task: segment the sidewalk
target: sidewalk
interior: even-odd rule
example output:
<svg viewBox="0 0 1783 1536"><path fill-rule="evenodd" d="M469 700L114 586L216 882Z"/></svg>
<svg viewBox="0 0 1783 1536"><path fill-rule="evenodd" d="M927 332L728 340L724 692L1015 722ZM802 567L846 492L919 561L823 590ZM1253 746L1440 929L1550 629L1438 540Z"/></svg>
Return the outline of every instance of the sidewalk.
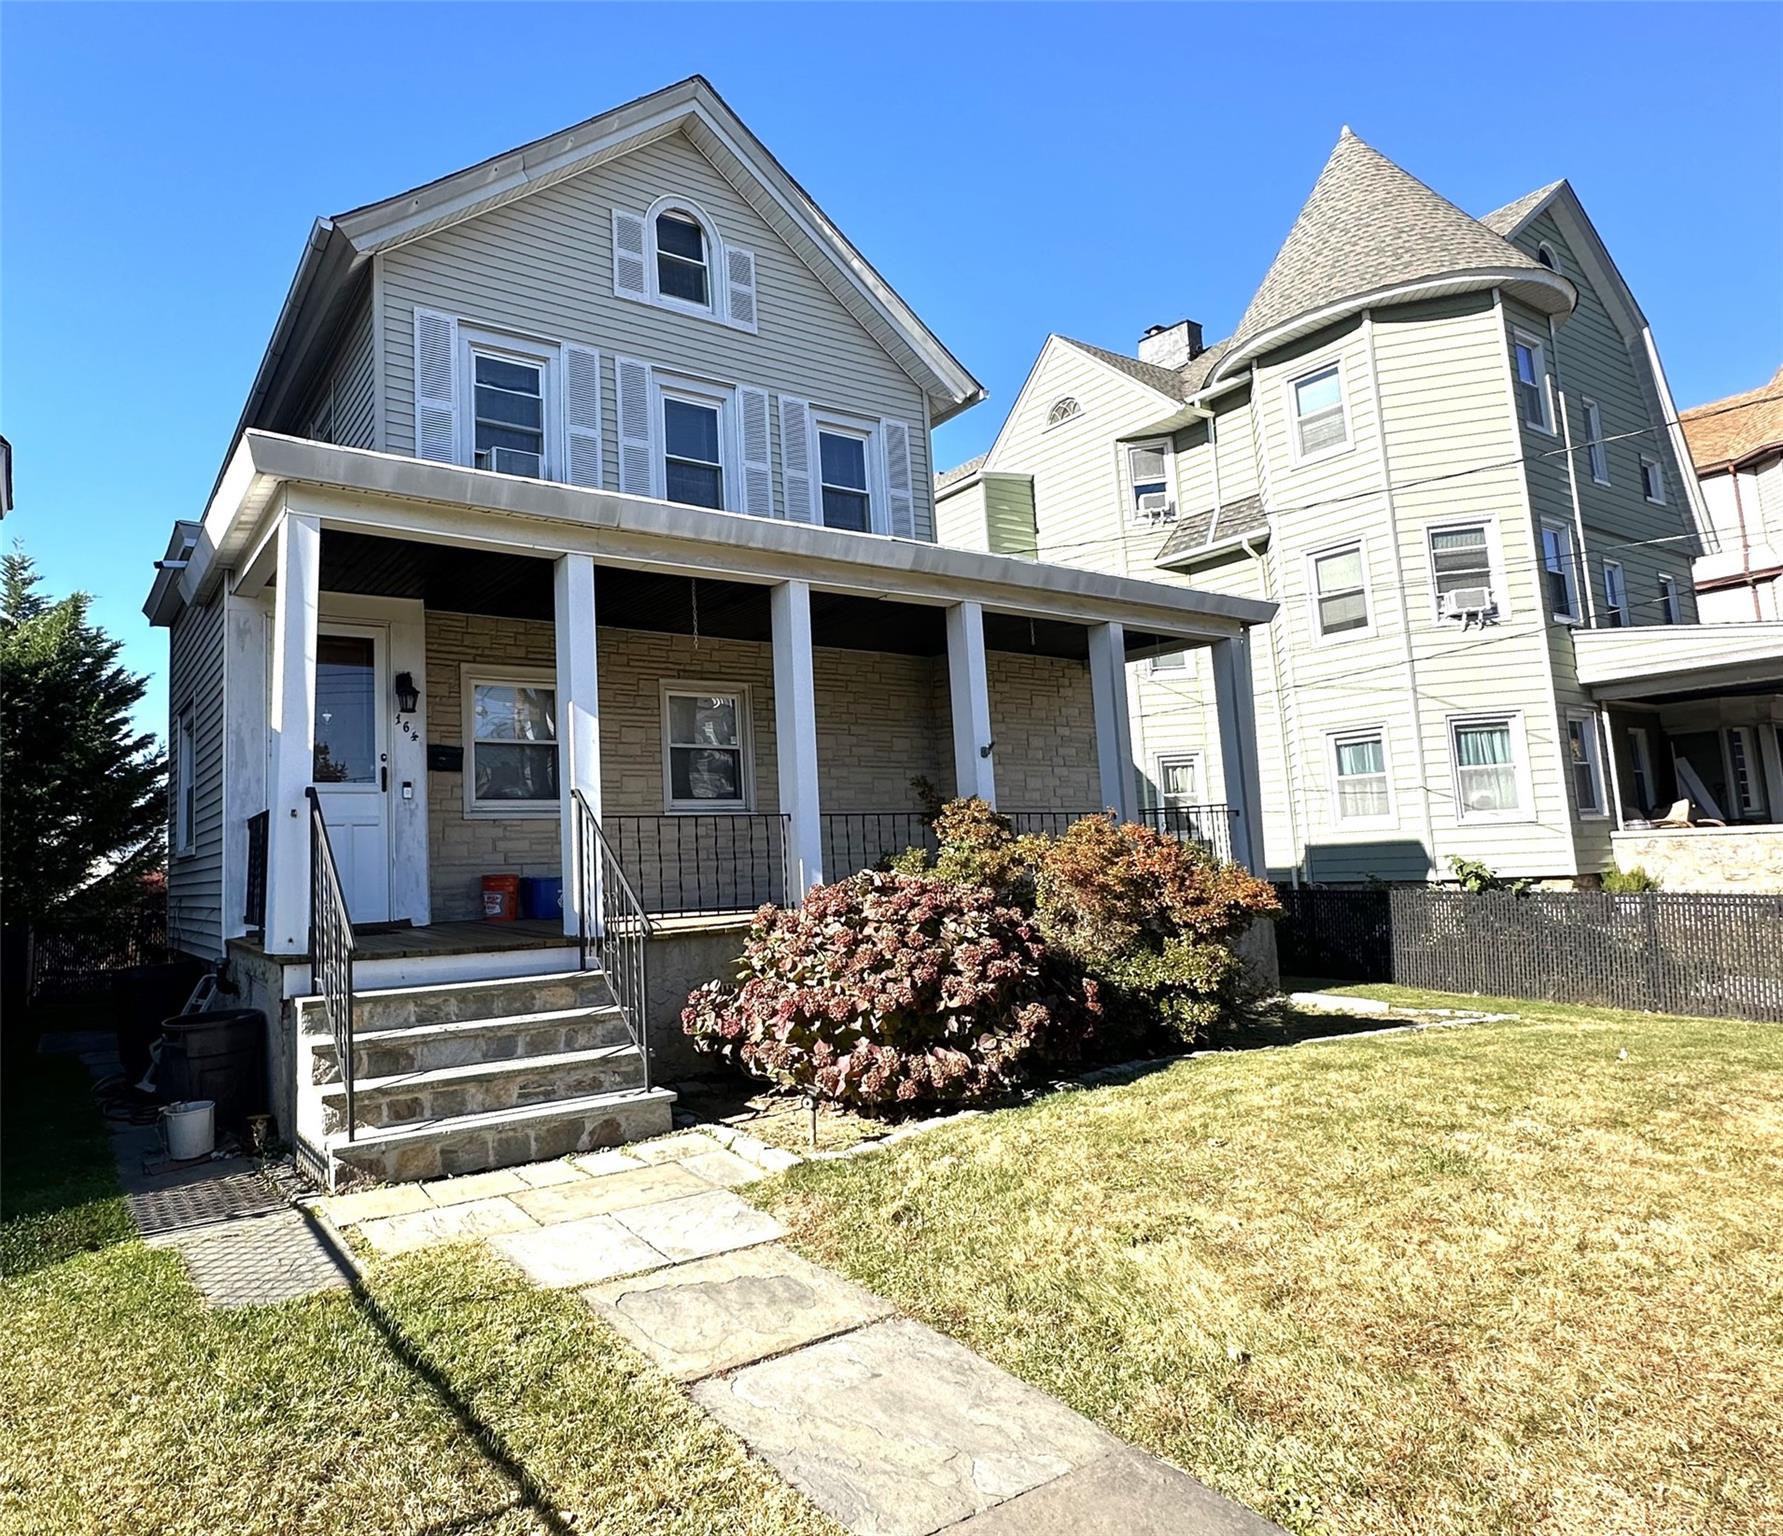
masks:
<svg viewBox="0 0 1783 1536"><path fill-rule="evenodd" d="M556 1162L334 1197L321 1203L330 1222L356 1232L373 1251L391 1255L434 1243L483 1238L542 1287L575 1288L595 1312L689 1391L696 1401L835 1519L862 1536L1003 1536L1109 1532L1137 1536L1279 1536L1279 1528L1130 1445L919 1322L896 1316L889 1303L789 1250L779 1223L738 1196L734 1188L798 1159L736 1135L728 1146L696 1129L651 1142Z"/></svg>

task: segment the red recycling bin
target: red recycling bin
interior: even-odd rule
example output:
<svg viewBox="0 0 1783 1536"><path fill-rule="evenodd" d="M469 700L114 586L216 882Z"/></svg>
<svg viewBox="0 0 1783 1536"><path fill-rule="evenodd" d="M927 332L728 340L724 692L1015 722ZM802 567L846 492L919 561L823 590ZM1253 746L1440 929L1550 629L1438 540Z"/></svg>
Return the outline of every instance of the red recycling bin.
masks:
<svg viewBox="0 0 1783 1536"><path fill-rule="evenodd" d="M482 876L481 887L483 914L485 920L507 922L516 921L518 914L520 880L517 875L503 874Z"/></svg>

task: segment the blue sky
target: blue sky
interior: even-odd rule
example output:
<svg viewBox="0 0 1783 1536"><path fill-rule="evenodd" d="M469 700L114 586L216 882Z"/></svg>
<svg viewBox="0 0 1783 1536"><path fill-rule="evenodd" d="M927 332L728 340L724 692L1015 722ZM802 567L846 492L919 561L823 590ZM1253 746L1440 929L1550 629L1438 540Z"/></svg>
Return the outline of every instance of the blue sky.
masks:
<svg viewBox="0 0 1783 1536"><path fill-rule="evenodd" d="M8 521L56 591L85 586L136 668L162 674L166 649L139 609L171 520L200 511L313 218L382 198L696 72L704 73L992 393L937 436L937 463L955 463L987 446L1048 330L1129 351L1146 324L1192 316L1218 337L1236 321L1344 123L1469 212L1483 212L1562 175L1570 177L1654 325L1678 401L1687 405L1764 383L1783 356L1783 116L1775 73L1783 42L1783 6L1759 6L846 6L12 5L0 12L1 430L14 442L18 510ZM143 720L165 729L159 675Z"/></svg>

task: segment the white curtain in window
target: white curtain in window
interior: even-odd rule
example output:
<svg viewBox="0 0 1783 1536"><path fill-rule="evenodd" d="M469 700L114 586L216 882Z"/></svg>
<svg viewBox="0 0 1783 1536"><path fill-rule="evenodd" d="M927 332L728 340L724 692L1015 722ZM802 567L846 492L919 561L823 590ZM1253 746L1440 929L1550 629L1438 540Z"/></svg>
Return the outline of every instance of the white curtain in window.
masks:
<svg viewBox="0 0 1783 1536"><path fill-rule="evenodd" d="M1500 723L1456 727L1455 743L1462 800L1465 809L1478 812L1511 810L1517 808L1518 798L1510 726Z"/></svg>

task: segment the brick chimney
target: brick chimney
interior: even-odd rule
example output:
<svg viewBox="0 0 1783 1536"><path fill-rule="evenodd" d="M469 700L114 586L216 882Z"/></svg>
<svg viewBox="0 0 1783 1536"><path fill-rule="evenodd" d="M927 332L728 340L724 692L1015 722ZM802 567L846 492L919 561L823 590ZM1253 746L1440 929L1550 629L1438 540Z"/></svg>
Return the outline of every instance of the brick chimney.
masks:
<svg viewBox="0 0 1783 1536"><path fill-rule="evenodd" d="M1201 324L1186 319L1169 326L1153 325L1139 339L1137 353L1140 360L1171 370L1179 370L1204 350Z"/></svg>

